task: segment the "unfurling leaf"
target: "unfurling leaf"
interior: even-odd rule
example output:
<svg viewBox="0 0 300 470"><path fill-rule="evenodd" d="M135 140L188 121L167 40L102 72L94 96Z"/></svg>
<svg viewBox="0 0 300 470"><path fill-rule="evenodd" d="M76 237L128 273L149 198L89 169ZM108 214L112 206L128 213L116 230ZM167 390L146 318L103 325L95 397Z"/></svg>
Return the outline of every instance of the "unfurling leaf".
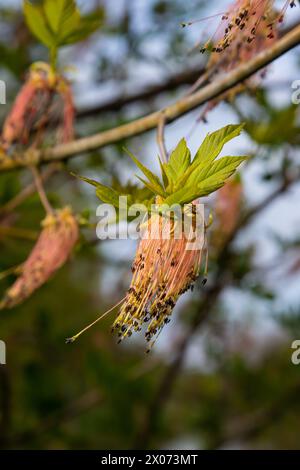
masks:
<svg viewBox="0 0 300 470"><path fill-rule="evenodd" d="M52 31L58 38L65 34L66 30L68 26L73 28L77 26L77 22L74 18L78 18L78 23L80 20L80 14L76 6L76 2L73 0L44 0L44 8L45 14Z"/></svg>
<svg viewBox="0 0 300 470"><path fill-rule="evenodd" d="M232 175L240 164L250 157L242 156L240 157L224 157L217 160L211 164L203 168L196 168L187 181L185 186L172 194L166 198L165 203L171 205L176 203L181 204L185 204L190 202L195 199L207 196L223 186L228 178Z"/></svg>
<svg viewBox="0 0 300 470"><path fill-rule="evenodd" d="M206 167L217 158L226 143L235 137L239 135L245 124L241 124L239 125L229 125L222 128L214 132L207 135L196 153L194 158L190 165L187 167L186 171L177 178L176 183L174 187L175 191L179 191L186 183L191 174L197 169Z"/></svg>
<svg viewBox="0 0 300 470"><path fill-rule="evenodd" d="M130 152L126 150L128 154L143 173L147 179L137 176L146 188L156 196L160 196L162 203L170 206L174 204L188 204L201 197L205 197L223 186L228 178L234 173L240 164L249 158L245 156L232 157L228 156L222 158L216 159L226 142L240 134L244 125L229 125L207 136L200 147L193 161L191 163L190 151L187 147L186 142L183 138L172 153L168 163L162 163L159 159L162 173L163 182L160 181L159 177L146 167ZM124 193L125 188L119 187L119 194L115 189L109 188L95 181L82 177L78 177L96 187L98 197L104 201L112 204L118 208L117 202L119 195L125 195L129 196L128 192ZM129 203L135 202L134 199L129 197ZM151 201L151 197L147 202Z"/></svg>
<svg viewBox="0 0 300 470"><path fill-rule="evenodd" d="M219 159L204 168L201 166L195 169L188 179L186 183L188 187L192 186L196 186L199 190L201 189L199 196L205 196L214 191L222 186L225 182L233 173L241 163L250 157L244 156L237 156L239 157L231 156L227 156Z"/></svg>
<svg viewBox="0 0 300 470"><path fill-rule="evenodd" d="M213 232L217 234L214 239L216 245L219 246L232 234L237 226L240 217L243 195L243 186L239 176L230 179L217 194L215 211L217 219L217 229Z"/></svg>

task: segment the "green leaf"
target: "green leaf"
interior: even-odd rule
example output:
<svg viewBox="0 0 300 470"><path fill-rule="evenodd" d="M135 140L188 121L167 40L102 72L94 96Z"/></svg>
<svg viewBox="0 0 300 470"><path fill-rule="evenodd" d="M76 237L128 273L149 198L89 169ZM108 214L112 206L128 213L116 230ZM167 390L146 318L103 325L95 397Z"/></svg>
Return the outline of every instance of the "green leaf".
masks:
<svg viewBox="0 0 300 470"><path fill-rule="evenodd" d="M186 171L190 165L191 161L191 155L186 143L186 140L183 138L178 144L174 151L171 153L170 158L168 163L165 167L165 171L167 175L170 182L175 186L176 182Z"/></svg>
<svg viewBox="0 0 300 470"><path fill-rule="evenodd" d="M160 163L161 172L163 180L163 181L165 188L167 188L169 184L169 181L168 176L166 172L166 168L167 164L162 162L159 156L158 155L159 165Z"/></svg>
<svg viewBox="0 0 300 470"><path fill-rule="evenodd" d="M215 160L222 150L225 144L229 141L238 136L241 132L245 124L240 124L238 125L229 125L222 128L212 133L210 133L206 136L198 150L194 158L193 163L198 162L202 164Z"/></svg>
<svg viewBox="0 0 300 470"><path fill-rule="evenodd" d="M64 45L73 44L84 39L97 30L103 22L105 10L103 8L99 8L93 12L85 16L81 16L75 0L45 0L39 5L35 5L28 0L24 0L24 12L27 24L35 36L43 43L52 50L52 55L56 57L56 48Z"/></svg>
<svg viewBox="0 0 300 470"><path fill-rule="evenodd" d="M23 8L26 22L31 32L45 45L50 48L55 45L55 38L52 33L47 24L46 19L44 15L41 7L37 5L34 5L27 0L24 0Z"/></svg>
<svg viewBox="0 0 300 470"><path fill-rule="evenodd" d="M193 187L184 187L176 191L170 195L165 199L164 203L169 205L170 206L174 204L186 204L191 202L199 197L197 188Z"/></svg>
<svg viewBox="0 0 300 470"><path fill-rule="evenodd" d="M44 4L44 8L47 19L55 37L57 45L63 45L65 38L76 32L80 25L81 20L79 11L74 0L45 0Z"/></svg>
<svg viewBox="0 0 300 470"><path fill-rule="evenodd" d="M85 177L72 173L71 172L72 175L81 180L95 187L96 187L96 193L97 197L103 201L105 203L111 204L115 207L119 208L119 196L122 195L115 190L98 182L98 181Z"/></svg>
<svg viewBox="0 0 300 470"><path fill-rule="evenodd" d="M144 174L150 182L150 186L147 182L147 186L157 194L163 197L165 196L165 191L157 175L156 175L150 170L141 163L129 150L125 149L126 152L131 158L138 167ZM140 179L145 183L141 178L138 179Z"/></svg>
<svg viewBox="0 0 300 470"><path fill-rule="evenodd" d="M157 188L154 186L149 182L141 177L137 175L135 175L143 184L143 185L155 195L159 194L157 192Z"/></svg>
<svg viewBox="0 0 300 470"><path fill-rule="evenodd" d="M76 9L76 3L72 0L45 0L43 4L46 17L51 28L54 33L59 34L61 30L62 26L73 14Z"/></svg>

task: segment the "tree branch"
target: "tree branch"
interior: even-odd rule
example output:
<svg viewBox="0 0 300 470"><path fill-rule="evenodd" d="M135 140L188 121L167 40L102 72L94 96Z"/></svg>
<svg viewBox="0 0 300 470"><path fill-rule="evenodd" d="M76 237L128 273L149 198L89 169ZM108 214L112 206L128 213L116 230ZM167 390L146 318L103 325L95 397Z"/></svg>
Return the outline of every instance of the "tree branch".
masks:
<svg viewBox="0 0 300 470"><path fill-rule="evenodd" d="M191 95L183 97L173 104L165 108L129 123L95 135L79 139L75 141L57 146L43 151L39 150L31 150L22 155L16 155L12 157L0 156L0 171L4 171L33 164L35 165L50 161L66 159L70 157L101 148L107 145L115 143L123 139L141 134L149 130L156 128L160 119L163 110L166 119L166 123L171 122L190 111L218 96L240 83L288 51L300 44L300 27L299 25L275 43L273 46L262 52L245 64L243 64L220 79L204 87L197 92Z"/></svg>
<svg viewBox="0 0 300 470"><path fill-rule="evenodd" d="M160 84L149 85L148 87L137 92L126 96L120 94L105 102L100 102L99 104L84 108L78 109L76 115L77 119L88 118L105 113L119 111L125 107L134 103L141 102L146 102L154 98L163 93L170 92L177 89L182 86L187 85L194 85L197 80L206 72L206 68L197 66L195 68L172 75ZM298 20L290 25L280 30L279 36L282 37L298 25Z"/></svg>

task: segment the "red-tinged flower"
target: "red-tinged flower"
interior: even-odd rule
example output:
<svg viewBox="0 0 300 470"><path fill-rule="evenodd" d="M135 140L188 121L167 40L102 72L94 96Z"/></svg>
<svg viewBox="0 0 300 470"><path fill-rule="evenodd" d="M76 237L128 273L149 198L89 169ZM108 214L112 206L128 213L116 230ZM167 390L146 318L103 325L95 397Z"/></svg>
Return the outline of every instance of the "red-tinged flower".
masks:
<svg viewBox="0 0 300 470"><path fill-rule="evenodd" d="M11 308L21 303L48 280L68 259L78 239L79 232L76 218L68 206L46 217L42 223L43 228L35 245L28 258L22 266L22 272L20 276L6 293L4 300L0 304L0 308Z"/></svg>
<svg viewBox="0 0 300 470"><path fill-rule="evenodd" d="M216 206L215 210L217 219L217 237L219 241L228 239L234 231L237 225L240 216L240 212L243 194L243 187L240 179L232 178L218 191L216 198Z"/></svg>
<svg viewBox="0 0 300 470"><path fill-rule="evenodd" d="M8 149L14 144L26 145L31 144L38 145L42 143L46 132L49 128L54 126L57 131L56 142L66 142L72 140L74 133L73 129L74 115L74 109L72 93L70 86L66 79L60 75L54 72L50 65L38 62L31 66L27 79L16 98L11 111L4 122L1 139L1 144L4 150Z"/></svg>
<svg viewBox="0 0 300 470"><path fill-rule="evenodd" d="M132 267L133 277L124 302L113 325L113 330L117 331L120 339L131 336L133 332L140 331L144 323L148 324L145 336L148 342L158 335L165 324L169 322L173 310L180 296L191 288L200 274L204 240L204 227L195 235L195 226L191 227L191 231L187 235L184 231L179 237L175 233L182 224L178 220L166 219L160 215L152 215L143 230L142 235ZM196 249L189 246L192 239L197 242ZM195 203L190 206L195 208Z"/></svg>

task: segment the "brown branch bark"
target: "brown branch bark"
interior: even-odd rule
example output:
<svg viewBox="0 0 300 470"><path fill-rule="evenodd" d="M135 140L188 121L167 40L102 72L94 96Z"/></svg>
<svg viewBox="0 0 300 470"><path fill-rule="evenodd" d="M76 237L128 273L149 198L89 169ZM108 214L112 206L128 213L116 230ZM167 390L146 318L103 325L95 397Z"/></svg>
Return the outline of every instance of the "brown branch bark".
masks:
<svg viewBox="0 0 300 470"><path fill-rule="evenodd" d="M0 171L4 171L20 167L52 161L65 159L118 142L123 139L141 134L157 127L163 110L166 119L166 123L171 122L190 111L218 96L240 83L288 51L300 44L300 26L298 26L283 37L273 46L262 52L246 64L243 64L236 69L212 83L204 87L194 94L183 97L173 104L162 110L155 112L124 125L118 127L95 135L79 139L75 141L42 151L29 151L22 155L16 155L12 157L0 156Z"/></svg>

